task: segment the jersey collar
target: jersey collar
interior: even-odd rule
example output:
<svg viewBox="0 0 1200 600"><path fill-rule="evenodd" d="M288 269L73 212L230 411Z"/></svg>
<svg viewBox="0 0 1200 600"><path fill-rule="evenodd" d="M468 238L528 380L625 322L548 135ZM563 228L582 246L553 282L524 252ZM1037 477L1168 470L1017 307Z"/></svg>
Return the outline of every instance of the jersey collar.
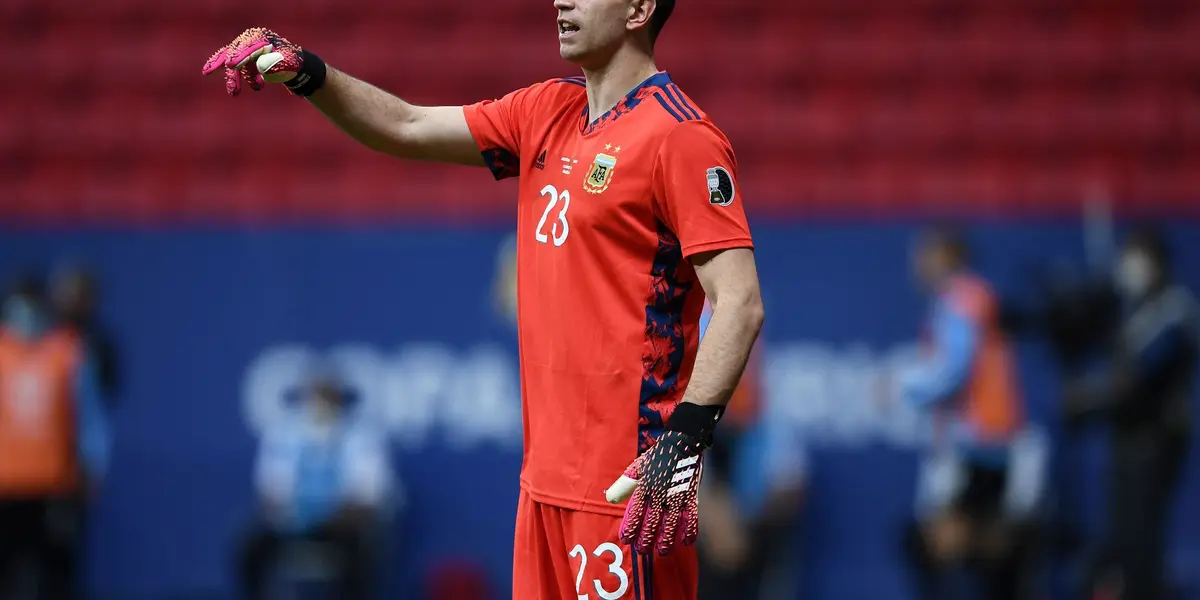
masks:
<svg viewBox="0 0 1200 600"><path fill-rule="evenodd" d="M585 106L582 113L583 135L589 135L599 130L609 123L634 110L641 102L652 94L654 90L664 87L671 83L670 75L663 71L653 75L634 88L615 106L595 120L589 120L589 113L590 109L587 105L585 96Z"/></svg>

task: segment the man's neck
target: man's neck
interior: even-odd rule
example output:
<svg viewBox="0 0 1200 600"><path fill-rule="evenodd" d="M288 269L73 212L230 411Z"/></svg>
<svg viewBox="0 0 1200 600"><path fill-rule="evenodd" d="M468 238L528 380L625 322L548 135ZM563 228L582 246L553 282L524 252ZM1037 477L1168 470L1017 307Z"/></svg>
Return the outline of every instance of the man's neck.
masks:
<svg viewBox="0 0 1200 600"><path fill-rule="evenodd" d="M598 118L612 109L637 86L658 72L652 56L628 46L617 52L603 67L596 69L584 69L589 105L589 113L592 119Z"/></svg>

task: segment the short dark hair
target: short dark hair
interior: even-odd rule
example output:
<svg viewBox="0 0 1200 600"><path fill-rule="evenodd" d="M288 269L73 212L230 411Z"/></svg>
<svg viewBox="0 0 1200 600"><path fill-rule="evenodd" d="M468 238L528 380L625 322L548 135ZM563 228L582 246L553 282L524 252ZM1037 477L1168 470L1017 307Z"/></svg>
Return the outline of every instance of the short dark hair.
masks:
<svg viewBox="0 0 1200 600"><path fill-rule="evenodd" d="M656 7L650 19L649 29L650 39L652 43L656 41L663 28L673 12L675 5L675 0L657 0Z"/></svg>

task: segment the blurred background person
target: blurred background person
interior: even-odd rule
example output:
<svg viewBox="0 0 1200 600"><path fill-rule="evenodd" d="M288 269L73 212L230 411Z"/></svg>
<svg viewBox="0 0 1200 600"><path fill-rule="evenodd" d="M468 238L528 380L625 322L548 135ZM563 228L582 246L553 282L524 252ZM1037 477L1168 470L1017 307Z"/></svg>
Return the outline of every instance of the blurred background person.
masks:
<svg viewBox="0 0 1200 600"><path fill-rule="evenodd" d="M114 409L119 401L120 365L116 344L96 314L99 301L96 277L81 266L71 265L57 270L51 278L50 299L57 325L74 335L83 348L93 365L98 394L106 413L106 421L112 422ZM83 503L78 508L77 525L81 532L78 544L86 543L86 536L91 527L92 512L90 503Z"/></svg>
<svg viewBox="0 0 1200 600"><path fill-rule="evenodd" d="M300 397L294 413L263 433L254 476L260 503L258 516L241 542L237 563L243 595L250 600L266 600L272 575L292 549L317 546L332 557L339 575L340 597L346 600L366 600L370 594L382 542L377 533L390 513L388 503L397 497L386 444L369 423L355 415L348 405L349 392L337 376L327 371L313 376Z"/></svg>
<svg viewBox="0 0 1200 600"><path fill-rule="evenodd" d="M25 276L2 304L0 331L0 594L8 593L22 599L68 600L78 597L82 508L98 491L108 466L109 434L94 366L79 338L66 329L56 327L40 280Z"/></svg>
<svg viewBox="0 0 1200 600"><path fill-rule="evenodd" d="M100 301L97 281L94 275L80 266L69 266L56 272L53 277L51 295L57 317L61 320L61 325L76 334L85 346L95 365L96 375L106 405L111 409L118 401L120 382L120 363L118 349L110 333L97 316L97 306Z"/></svg>
<svg viewBox="0 0 1200 600"><path fill-rule="evenodd" d="M970 269L970 248L961 233L947 226L928 230L918 237L912 257L916 278L933 299L921 344L922 355L918 365L897 375L895 392L903 401L930 411L935 437L927 469L938 470L938 478L944 481L935 497L926 500L916 522L906 529L905 545L920 598L936 598L945 592L945 575L966 569L975 574L985 595L996 600L1010 600L1029 597L1023 586L1022 560L1017 551L1021 545L1012 539L1005 517L1005 497L1012 465L1014 442L1024 426L1024 408L1011 348L998 323L998 307L989 283Z"/></svg>
<svg viewBox="0 0 1200 600"><path fill-rule="evenodd" d="M704 508L704 520L698 543L701 600L780 598L794 597L799 558L796 552L798 523L807 484L807 455L796 431L789 430L786 421L772 419L761 390L762 347L760 343L752 354L744 375L730 402L717 443L706 453L705 474L700 493ZM700 324L703 337L711 312L706 301Z"/></svg>
<svg viewBox="0 0 1200 600"><path fill-rule="evenodd" d="M1094 583L1116 576L1120 579L1121 598L1155 600L1171 597L1166 582L1168 529L1172 505L1192 437L1195 376L1200 356L1200 323L1193 294L1174 280L1168 243L1158 231L1148 228L1135 231L1127 237L1114 266L1113 281L1120 302L1121 318L1111 338L1107 359L1100 368L1067 383L1063 406L1069 421L1077 423L1091 419L1102 420L1111 431L1107 539L1089 578ZM1082 597L1091 597L1089 588Z"/></svg>

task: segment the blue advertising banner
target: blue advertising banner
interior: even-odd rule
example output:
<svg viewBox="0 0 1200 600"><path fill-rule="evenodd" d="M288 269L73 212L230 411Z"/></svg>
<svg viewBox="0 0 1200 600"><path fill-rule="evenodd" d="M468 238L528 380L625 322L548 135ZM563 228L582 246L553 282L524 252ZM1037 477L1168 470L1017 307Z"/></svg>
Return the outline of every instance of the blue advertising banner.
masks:
<svg viewBox="0 0 1200 600"><path fill-rule="evenodd" d="M97 272L102 286L101 313L123 352L125 388L113 421L116 437L112 469L99 499L90 540L89 587L103 597L156 598L179 593L232 593L232 544L255 507L250 473L259 431L283 410L283 398L313 357L337 361L357 391L360 406L387 427L395 452L395 470L405 492L386 561L392 590L420 590L427 570L446 559L466 557L484 568L501 599L508 595L521 440L516 334L503 308L507 230L415 228L379 230L137 230L8 232L0 238L0 276L80 260ZM911 354L925 304L912 282L906 254L917 224L759 226L755 228L767 313L762 384L769 403L809 450L811 491L802 530L801 594L804 599L908 599L900 565L897 527L912 512L918 456L925 440L921 421L912 411L880 412L870 387L876 373ZM1074 442L1057 435L1057 371L1041 343L1030 341L1020 344L1020 374L1034 420L1054 439L1056 498L1094 526L1101 514L1097 441ZM972 228L979 270L1007 297L1032 295L1031 264L1084 264L1082 232L1073 224L1011 224ZM1183 507L1200 505L1200 460L1192 457L1174 533L1174 568L1180 573L1200 573L1200 517ZM1200 290L1200 233L1193 227L1176 229L1179 273Z"/></svg>

